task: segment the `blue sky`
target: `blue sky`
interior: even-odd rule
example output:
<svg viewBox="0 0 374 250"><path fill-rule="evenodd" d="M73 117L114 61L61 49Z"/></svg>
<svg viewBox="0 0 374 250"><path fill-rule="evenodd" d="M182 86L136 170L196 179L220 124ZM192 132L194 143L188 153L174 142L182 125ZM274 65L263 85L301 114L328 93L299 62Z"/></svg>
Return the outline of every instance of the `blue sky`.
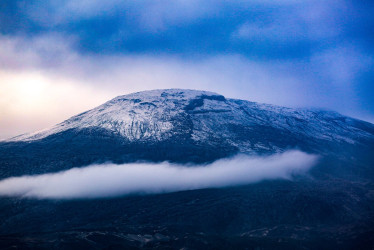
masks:
<svg viewBox="0 0 374 250"><path fill-rule="evenodd" d="M0 102L0 138L6 137L47 127L63 120L74 114L96 106L115 96L136 91L159 88L190 88L214 91L230 97L293 107L317 107L336 110L344 114L374 122L374 71L374 2L364 1L327 0L323 1L269 0L238 1L184 0L123 1L115 0L98 1L48 0L3 0L0 4Z"/></svg>

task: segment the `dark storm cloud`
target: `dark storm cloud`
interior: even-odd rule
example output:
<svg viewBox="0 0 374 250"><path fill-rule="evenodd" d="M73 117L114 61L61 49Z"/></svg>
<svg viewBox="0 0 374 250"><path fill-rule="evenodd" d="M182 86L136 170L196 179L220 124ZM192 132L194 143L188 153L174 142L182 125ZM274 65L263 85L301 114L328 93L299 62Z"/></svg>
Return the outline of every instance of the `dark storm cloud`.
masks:
<svg viewBox="0 0 374 250"><path fill-rule="evenodd" d="M2 34L17 34L22 33L28 36L50 32L56 32L79 37L76 49L82 52L103 53L176 53L183 54L238 53L248 56L268 58L301 58L309 56L313 51L333 46L337 43L354 42L373 49L366 38L373 39L373 34L367 31L373 28L373 18L370 14L373 9L373 4L364 5L342 0L314 1L205 1L198 0L184 1L119 1L115 0L103 1L74 1L70 0L58 1L11 1L7 0L2 2L1 21Z"/></svg>

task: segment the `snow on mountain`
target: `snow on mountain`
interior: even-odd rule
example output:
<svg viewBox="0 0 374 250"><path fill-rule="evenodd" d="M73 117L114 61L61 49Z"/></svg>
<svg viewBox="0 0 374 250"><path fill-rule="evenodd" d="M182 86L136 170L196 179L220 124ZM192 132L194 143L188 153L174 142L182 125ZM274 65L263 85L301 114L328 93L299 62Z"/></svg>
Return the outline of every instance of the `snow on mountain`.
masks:
<svg viewBox="0 0 374 250"><path fill-rule="evenodd" d="M178 133L185 133L195 141L223 139L234 146L245 147L250 141L240 140L237 135L259 131L254 129L259 127L275 129L281 133L290 133L296 136L354 144L360 139L374 139L374 125L343 116L335 112L309 109L294 109L234 99L227 99L223 96L212 92L180 89L167 89L138 92L117 97L95 108L71 118L49 129L19 136L12 138L6 141L33 141L42 139L54 134L73 129L98 128L105 129L129 141L155 140L159 141L167 139ZM260 144L251 146L259 148L266 146Z"/></svg>

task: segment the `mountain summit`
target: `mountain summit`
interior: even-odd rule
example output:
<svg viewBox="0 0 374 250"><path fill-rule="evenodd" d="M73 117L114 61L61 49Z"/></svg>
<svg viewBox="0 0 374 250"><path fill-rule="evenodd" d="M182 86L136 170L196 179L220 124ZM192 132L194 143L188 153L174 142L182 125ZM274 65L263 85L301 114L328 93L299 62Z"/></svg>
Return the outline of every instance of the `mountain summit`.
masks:
<svg viewBox="0 0 374 250"><path fill-rule="evenodd" d="M172 136L172 131L176 129L174 121L180 118L179 116L187 110L204 110L213 112L221 106L226 103L224 97L211 92L191 90L170 89L168 90L156 90L139 92L117 97L93 109L73 117L57 125L50 129L30 134L19 136L9 140L22 141L38 140L53 134L72 129L101 128L118 135L129 141L134 141L151 139L156 140L162 140ZM208 104L211 101L211 107L205 106L204 108L204 103Z"/></svg>

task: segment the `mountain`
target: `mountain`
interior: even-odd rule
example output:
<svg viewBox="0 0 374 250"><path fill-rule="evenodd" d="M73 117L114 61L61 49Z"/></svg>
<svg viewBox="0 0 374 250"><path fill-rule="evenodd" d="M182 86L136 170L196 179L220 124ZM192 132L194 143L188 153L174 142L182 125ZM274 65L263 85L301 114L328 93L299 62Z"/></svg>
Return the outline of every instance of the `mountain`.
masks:
<svg viewBox="0 0 374 250"><path fill-rule="evenodd" d="M157 162L166 161L181 163L205 163L238 154L265 155L296 149L320 156L319 162L304 176L297 176L292 180L276 180L229 188L197 190L146 196L129 196L110 199L76 200L39 200L10 197L0 199L0 244L1 248L92 249L114 248L199 249L223 249L373 249L374 243L374 125L330 111L314 109L294 109L228 98L212 92L177 89L166 89L140 92L117 97L93 109L73 117L49 129L8 139L0 142L0 179L16 176L48 173L105 162L121 163L143 161Z"/></svg>
<svg viewBox="0 0 374 250"><path fill-rule="evenodd" d="M73 117L49 129L12 138L0 144L0 152L4 156L0 160L1 165L7 167L1 169L2 177L50 172L93 163L110 161L118 163L142 160L184 162L207 162L239 153L260 154L279 152L289 149L298 149L312 153L349 158L343 151L367 151L372 149L374 138L374 125L341 115L335 112L311 109L294 109L227 98L216 93L192 90L169 89L161 90L145 91L117 97L93 109ZM29 167L25 168L22 162L28 162Z"/></svg>

